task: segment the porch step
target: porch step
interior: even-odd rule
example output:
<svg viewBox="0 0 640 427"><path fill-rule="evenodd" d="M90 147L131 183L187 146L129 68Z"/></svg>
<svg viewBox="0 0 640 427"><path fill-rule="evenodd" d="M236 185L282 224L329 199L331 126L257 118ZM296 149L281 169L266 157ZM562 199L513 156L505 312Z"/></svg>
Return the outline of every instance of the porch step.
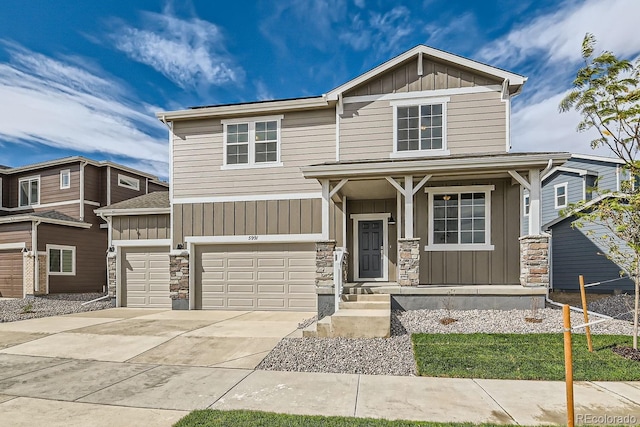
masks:
<svg viewBox="0 0 640 427"><path fill-rule="evenodd" d="M332 337L363 338L390 337L390 295L378 294L376 295L344 295L339 305L339 310L332 315L324 318L302 331L304 337Z"/></svg>

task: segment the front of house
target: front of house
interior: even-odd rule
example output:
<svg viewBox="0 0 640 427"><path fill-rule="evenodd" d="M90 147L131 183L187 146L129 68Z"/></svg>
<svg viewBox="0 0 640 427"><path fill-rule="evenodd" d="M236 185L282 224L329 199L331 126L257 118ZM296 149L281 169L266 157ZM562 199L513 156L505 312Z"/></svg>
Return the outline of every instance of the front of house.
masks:
<svg viewBox="0 0 640 427"><path fill-rule="evenodd" d="M446 286L473 302L483 292L498 306L500 297L542 295L548 280L546 237L540 235L540 176L568 159L567 153L509 153L510 98L520 91L527 78L425 46L418 46L319 97L204 107L157 114L170 128L170 296L173 309L211 309L316 311L329 301L334 290L334 256L337 249L345 253L346 286L393 294L394 302L405 308L426 307L429 293ZM521 236L521 185L531 190L530 236ZM114 292L126 293L126 279L113 284Z"/></svg>

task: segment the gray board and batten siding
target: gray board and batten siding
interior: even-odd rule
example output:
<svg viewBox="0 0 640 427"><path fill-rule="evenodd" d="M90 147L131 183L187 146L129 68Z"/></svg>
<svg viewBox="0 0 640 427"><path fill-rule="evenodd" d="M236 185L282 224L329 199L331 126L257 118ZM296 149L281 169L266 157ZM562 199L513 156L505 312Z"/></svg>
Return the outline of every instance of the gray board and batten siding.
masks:
<svg viewBox="0 0 640 427"><path fill-rule="evenodd" d="M170 239L170 214L157 214L155 215L146 215L112 216L112 240L136 240L159 239Z"/></svg>
<svg viewBox="0 0 640 427"><path fill-rule="evenodd" d="M582 227L573 226L574 218L568 218L555 224L551 227L552 237L552 289L575 291L579 290L579 275L584 275L586 283L600 282L620 278L622 268L602 254L606 251L598 241L597 236L611 233L599 224L586 224ZM633 281L629 279L623 279L588 288L590 292L610 292L614 290L633 291L634 287ZM594 235L589 234L590 230Z"/></svg>

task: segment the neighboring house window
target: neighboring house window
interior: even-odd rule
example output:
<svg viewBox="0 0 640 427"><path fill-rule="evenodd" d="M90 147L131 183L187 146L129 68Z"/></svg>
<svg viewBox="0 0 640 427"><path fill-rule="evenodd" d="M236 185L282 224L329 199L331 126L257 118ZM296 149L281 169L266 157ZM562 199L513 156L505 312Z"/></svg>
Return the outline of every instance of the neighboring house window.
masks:
<svg viewBox="0 0 640 427"><path fill-rule="evenodd" d="M585 178L585 193L584 198L587 202L588 201L593 199L593 192L596 186L597 176L593 175L585 175L584 180Z"/></svg>
<svg viewBox="0 0 640 427"><path fill-rule="evenodd" d="M469 187L452 187L430 188L425 189L429 194L429 229L429 244L424 250L493 250L490 240L491 202L491 192L495 186L471 186Z"/></svg>
<svg viewBox="0 0 640 427"><path fill-rule="evenodd" d="M530 210L530 196L529 194L525 194L523 198L524 216L529 216Z"/></svg>
<svg viewBox="0 0 640 427"><path fill-rule="evenodd" d="M554 195L555 195L554 199L555 209L558 209L567 207L568 193L567 188L568 190L568 183L561 183L563 184L558 184L554 186Z"/></svg>
<svg viewBox="0 0 640 427"><path fill-rule="evenodd" d="M121 187L127 188L132 190L139 191L140 187L140 184L139 179L134 178L120 174L118 174L118 185Z"/></svg>
<svg viewBox="0 0 640 427"><path fill-rule="evenodd" d="M71 175L70 170L66 169L68 170L62 170L60 173L60 189L69 189L70 187L70 179Z"/></svg>
<svg viewBox="0 0 640 427"><path fill-rule="evenodd" d="M47 250L49 258L49 274L54 275L75 275L75 247L71 246L67 246L47 245Z"/></svg>
<svg viewBox="0 0 640 427"><path fill-rule="evenodd" d="M281 142L280 129L282 116L248 119L223 120L224 156L224 167L253 167L280 166L280 148Z"/></svg>
<svg viewBox="0 0 640 427"><path fill-rule="evenodd" d="M29 178L19 179L19 206L22 207L30 206L39 204L40 194L40 177L33 177Z"/></svg>
<svg viewBox="0 0 640 427"><path fill-rule="evenodd" d="M428 99L424 100L412 100L392 101L394 112L394 156L410 156L448 154L446 140L446 108L448 99Z"/></svg>

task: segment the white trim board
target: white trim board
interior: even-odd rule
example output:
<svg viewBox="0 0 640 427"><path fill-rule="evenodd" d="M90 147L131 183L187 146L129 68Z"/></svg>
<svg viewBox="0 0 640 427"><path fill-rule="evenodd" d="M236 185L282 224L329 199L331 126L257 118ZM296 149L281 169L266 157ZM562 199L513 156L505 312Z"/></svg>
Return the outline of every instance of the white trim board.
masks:
<svg viewBox="0 0 640 427"><path fill-rule="evenodd" d="M154 247L165 246L170 247L171 243L170 239L142 239L140 240L113 240L111 244L115 247Z"/></svg>
<svg viewBox="0 0 640 427"><path fill-rule="evenodd" d="M81 203L80 199L75 200L70 200L59 202L47 203L36 205L31 206L15 207L0 207L0 211L1 210L12 212L28 210L32 207L44 208L62 206L72 205ZM100 206L99 202L85 200L84 203L90 205L96 206Z"/></svg>
<svg viewBox="0 0 640 427"><path fill-rule="evenodd" d="M212 203L223 202L248 201L257 201L280 200L309 199L322 199L322 192L313 192L311 193L292 193L270 194L238 195L240 196L223 196L201 197L186 197L182 198L178 197L174 198L170 203L174 204Z"/></svg>
<svg viewBox="0 0 640 427"><path fill-rule="evenodd" d="M14 243L4 243L0 244L0 250L6 250L21 249L25 249L26 247L26 243L24 242L18 242Z"/></svg>
<svg viewBox="0 0 640 427"><path fill-rule="evenodd" d="M245 243L249 244L270 243L289 243L312 242L322 241L322 233L314 233L312 234L280 234L258 235L244 235L222 236L191 236L185 237L186 244L207 244L230 243Z"/></svg>
<svg viewBox="0 0 640 427"><path fill-rule="evenodd" d="M389 281L389 258L388 253L389 249L388 220L391 216L391 213L385 213L355 214L350 214L350 219L354 221L353 225L352 234L354 253L352 265L354 272L354 281L374 281L385 282ZM381 220L383 224L383 247L381 263L382 261L382 277L378 278L361 278L359 275L359 247L358 230L360 221L376 221Z"/></svg>
<svg viewBox="0 0 640 427"><path fill-rule="evenodd" d="M479 86L463 88L442 89L394 93L345 97L343 100L344 103L362 103L378 101L394 101L405 100L409 102L416 99L429 99L433 97L437 97L467 94L497 92L501 90L501 85L492 85L490 86Z"/></svg>

